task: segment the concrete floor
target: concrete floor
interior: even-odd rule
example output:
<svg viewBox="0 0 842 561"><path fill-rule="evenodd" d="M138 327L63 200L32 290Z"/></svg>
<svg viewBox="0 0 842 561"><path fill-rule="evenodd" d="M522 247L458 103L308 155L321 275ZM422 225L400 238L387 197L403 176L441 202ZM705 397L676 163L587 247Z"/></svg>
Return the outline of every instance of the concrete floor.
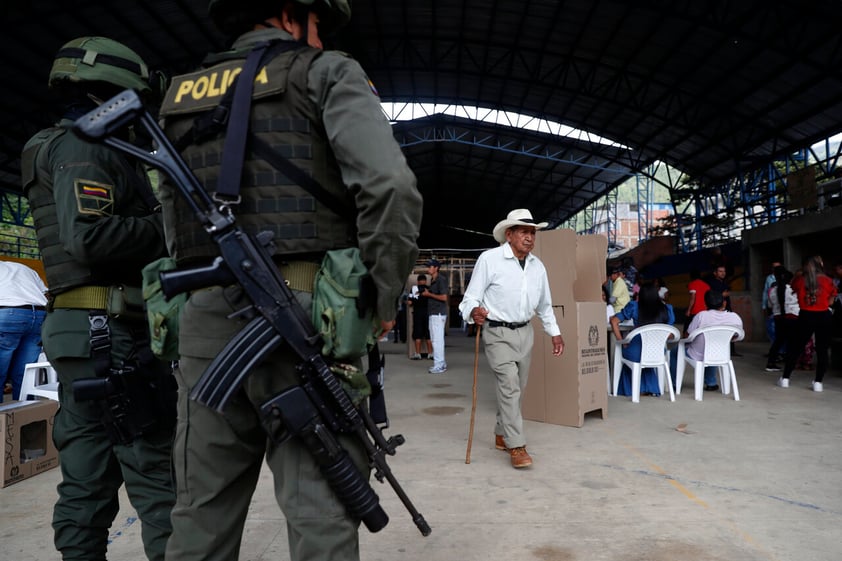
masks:
<svg viewBox="0 0 842 561"><path fill-rule="evenodd" d="M623 397L609 398L607 419L589 414L582 429L526 421L529 450L536 464L528 470L513 470L506 455L493 447L494 387L481 352L478 406L470 465L465 460L470 414L474 340L455 330L447 337L447 374L427 375L428 361L416 362L405 359L405 346L387 342L387 387L393 431L402 433L408 441L390 461L394 473L434 531L422 538L389 486L373 483L392 522L377 535L360 530L363 560L450 561L835 561L841 560L842 494L842 376L833 370L825 377L825 393L810 392L811 372L795 372L790 390L775 387L776 374L763 372L765 344L739 343L743 357L735 359L742 401L737 402L717 392L705 392L703 402L694 402L691 375L674 404L667 398L643 397L638 405ZM50 517L60 471L55 469L0 491L0 560L43 561L60 559L52 547ZM272 496L270 474L264 470L246 527L240 560L263 561L288 559L284 520ZM125 496L111 533L110 559L141 560L140 526Z"/></svg>

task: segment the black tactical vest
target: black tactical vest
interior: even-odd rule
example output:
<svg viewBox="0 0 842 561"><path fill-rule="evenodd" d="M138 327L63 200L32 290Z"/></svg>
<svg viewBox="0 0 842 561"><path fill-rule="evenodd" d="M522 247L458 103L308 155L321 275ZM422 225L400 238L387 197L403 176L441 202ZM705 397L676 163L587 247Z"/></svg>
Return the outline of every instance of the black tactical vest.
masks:
<svg viewBox="0 0 842 561"><path fill-rule="evenodd" d="M58 126L42 130L31 138L24 147L21 158L21 172L24 195L28 198L50 293L57 295L71 288L86 285L102 285L125 284L131 286L140 286L140 271L145 262L127 261L115 261L93 265L81 262L65 250L60 238L59 225L50 160L51 149L61 143L64 150L80 149L84 141L75 139L68 128L72 122L68 120L63 120ZM147 181L140 170L122 156L115 155L110 165L119 165L126 178L126 184L134 187L123 194L119 201L115 201L114 214L122 216L143 216L152 212L139 190L138 183ZM63 135L72 135L68 139ZM150 260L158 256L152 255Z"/></svg>
<svg viewBox="0 0 842 561"><path fill-rule="evenodd" d="M307 76L312 61L322 53L316 49L301 47L276 56L258 71L255 81L249 130L316 180L332 195L342 201L349 199L317 112L307 94ZM321 254L327 250L352 246L352 227L347 217L337 215L267 162L256 157L247 150L240 190L241 202L231 206L238 223L244 230L252 234L267 230L271 231L279 254L286 256ZM207 68L174 78L160 111L168 137L178 139L192 127L196 116L215 108L248 56L246 51L219 57L222 61ZM171 194L174 203L165 206L165 225L169 245L180 263L217 256L218 250L179 194ZM209 193L216 191L224 142L224 129L208 141L187 146L181 154Z"/></svg>
<svg viewBox="0 0 842 561"><path fill-rule="evenodd" d="M67 129L55 127L41 131L31 138L25 146L21 156L22 179L24 193L28 198L47 280L47 284L53 294L60 293L62 288L69 288L90 283L92 276L90 269L77 263L62 247L59 236L58 220L50 173L46 166L46 153L50 143L63 134L68 134Z"/></svg>

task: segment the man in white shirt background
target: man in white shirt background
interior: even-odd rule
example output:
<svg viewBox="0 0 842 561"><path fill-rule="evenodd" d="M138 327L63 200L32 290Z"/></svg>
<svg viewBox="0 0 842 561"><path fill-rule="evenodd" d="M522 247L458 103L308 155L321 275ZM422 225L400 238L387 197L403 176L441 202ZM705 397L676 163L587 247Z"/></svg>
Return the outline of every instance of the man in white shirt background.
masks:
<svg viewBox="0 0 842 561"><path fill-rule="evenodd" d="M429 333L432 346L433 365L427 371L432 374L443 374L447 369L445 357L445 326L447 319L449 284L446 276L440 272L441 263L436 259L429 259L427 263L430 282L426 291L419 293L419 297L427 299Z"/></svg>
<svg viewBox="0 0 842 561"><path fill-rule="evenodd" d="M19 400L25 365L36 361L41 351L41 327L46 314L47 288L38 273L22 263L0 260L0 372L5 390L7 385L11 385L12 399Z"/></svg>

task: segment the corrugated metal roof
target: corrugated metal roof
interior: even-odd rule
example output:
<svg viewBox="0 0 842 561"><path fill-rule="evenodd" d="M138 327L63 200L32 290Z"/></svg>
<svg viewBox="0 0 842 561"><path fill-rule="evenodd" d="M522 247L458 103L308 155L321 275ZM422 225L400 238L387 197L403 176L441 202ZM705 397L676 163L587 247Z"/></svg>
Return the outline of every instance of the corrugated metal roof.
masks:
<svg viewBox="0 0 842 561"><path fill-rule="evenodd" d="M454 245L463 228L487 231L513 207L530 206L537 217L559 223L648 163L660 159L706 183L716 183L842 130L842 35L838 30L838 3L754 0L701 2L664 0L391 1L355 0L353 19L337 44L354 55L368 72L384 100L462 104L516 112L553 120L612 139L630 148L628 152L569 139L440 116L396 125L397 138L422 137L405 150L425 196L424 246ZM77 35L108 35L136 49L153 66L179 72L194 66L208 50L220 50L225 44L206 18L206 0L43 1L6 4L1 25L8 49L6 86L0 92L0 187L16 188L19 181L19 151L26 138L52 120L45 84L52 56L61 44Z"/></svg>

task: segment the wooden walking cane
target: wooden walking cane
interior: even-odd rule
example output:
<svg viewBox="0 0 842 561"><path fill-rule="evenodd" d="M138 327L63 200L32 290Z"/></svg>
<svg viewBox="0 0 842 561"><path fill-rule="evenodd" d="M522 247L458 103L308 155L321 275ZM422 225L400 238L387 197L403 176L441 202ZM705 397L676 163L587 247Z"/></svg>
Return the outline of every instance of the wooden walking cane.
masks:
<svg viewBox="0 0 842 561"><path fill-rule="evenodd" d="M477 383L478 361L481 326L477 324L475 347L475 355L473 375L472 407L471 412L469 433L465 463L470 465L470 458L475 417L477 401Z"/></svg>

